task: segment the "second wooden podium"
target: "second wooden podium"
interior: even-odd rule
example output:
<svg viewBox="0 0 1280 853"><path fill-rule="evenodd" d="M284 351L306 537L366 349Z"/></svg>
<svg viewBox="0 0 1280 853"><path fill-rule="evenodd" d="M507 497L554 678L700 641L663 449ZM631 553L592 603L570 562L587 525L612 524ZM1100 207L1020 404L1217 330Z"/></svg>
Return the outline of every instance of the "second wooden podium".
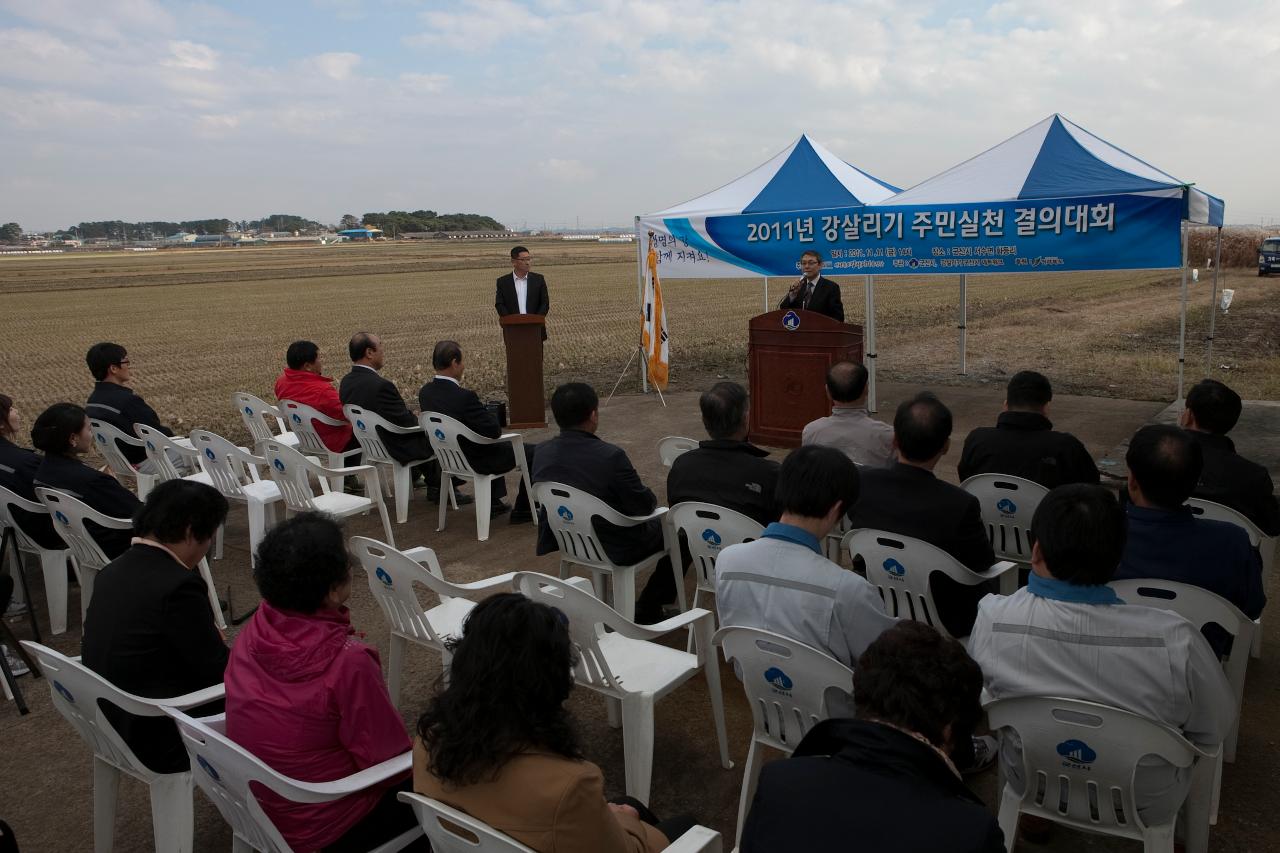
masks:
<svg viewBox="0 0 1280 853"><path fill-rule="evenodd" d="M509 427L513 429L541 428L546 426L543 380L543 346L542 335L546 320L542 314L511 314L500 318L506 352Z"/></svg>

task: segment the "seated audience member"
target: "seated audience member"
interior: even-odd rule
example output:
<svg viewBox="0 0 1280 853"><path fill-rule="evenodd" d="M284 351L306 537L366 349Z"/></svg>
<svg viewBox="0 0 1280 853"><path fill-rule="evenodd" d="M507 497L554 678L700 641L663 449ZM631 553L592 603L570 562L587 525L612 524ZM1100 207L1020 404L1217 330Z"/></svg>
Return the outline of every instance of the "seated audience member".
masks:
<svg viewBox="0 0 1280 853"><path fill-rule="evenodd" d="M1209 748L1221 744L1232 725L1236 711L1232 692L1213 650L1192 624L1171 611L1123 603L1108 586L1125 550L1125 515L1116 498L1101 486L1078 484L1056 487L1040 504L1032 521L1032 569L1027 586L1012 595L983 598L969 643L969 652L981 668L990 699L1024 696L1065 697L1115 706L1179 730L1193 743ZM1174 814L1189 788L1190 773L1149 758L1138 766L1134 779L1136 806L1147 823L1161 822ZM1024 787L1020 742L1012 731L1002 733L1000 757L1009 783L1020 793Z"/></svg>
<svg viewBox="0 0 1280 853"><path fill-rule="evenodd" d="M1270 475L1266 468L1237 454L1233 441L1226 435L1236 426L1242 411L1241 397L1218 380L1204 379L1188 391L1180 423L1199 444L1203 453L1204 467L1193 496L1226 505L1244 514L1268 536L1280 535L1280 511Z"/></svg>
<svg viewBox="0 0 1280 853"><path fill-rule="evenodd" d="M160 423L158 416L142 397L126 386L133 379L127 350L119 344L104 342L92 346L85 357L95 385L84 408L89 417L108 423L130 437L136 437L133 425L140 423L158 430L166 436L173 436L172 430ZM116 442L127 460L143 473L153 473L143 447ZM175 460L180 470L185 469L185 462Z"/></svg>
<svg viewBox="0 0 1280 853"><path fill-rule="evenodd" d="M1230 601L1251 619L1258 618L1266 602L1260 555L1251 544L1245 530L1233 523L1197 518L1185 504L1199 480L1203 463L1201 447L1189 432L1170 425L1149 425L1139 430L1131 439L1125 456L1128 469L1127 543L1115 577L1164 579L1202 587ZM1228 639L1218 630L1206 633L1218 651L1225 652Z"/></svg>
<svg viewBox="0 0 1280 853"><path fill-rule="evenodd" d="M455 419L471 430L487 438L497 438L504 433L497 417L484 406L475 391L463 387L461 383L465 370L461 347L454 341L447 340L436 343L431 360L436 373L433 380L424 384L419 393L421 412L435 412ZM512 444L505 442L494 445L480 445L461 437L460 443L471 467L481 474L504 474L518 470ZM507 495L505 478L500 477L491 482L491 515L496 516L511 510L510 524L531 522L532 516L523 478L519 478L519 489L514 508L508 506L503 499ZM535 444L525 442L524 453L527 467L532 472Z"/></svg>
<svg viewBox="0 0 1280 853"><path fill-rule="evenodd" d="M30 501L37 501L34 489L34 480L42 458L33 451L17 446L13 441L18 433L20 422L19 413L9 396L0 393L0 486ZM61 550L67 547L54 530L50 516L44 513L34 513L12 507L13 517L23 532L42 548Z"/></svg>
<svg viewBox="0 0 1280 853"><path fill-rule="evenodd" d="M354 449L357 445L353 437L353 430L346 418L338 392L333 385L333 380L323 375L318 345L310 341L302 340L291 343L286 352L286 368L274 384L274 394L278 401L287 400L306 405L342 423L339 427L315 422L314 427L321 440L330 451L339 452Z"/></svg>
<svg viewBox="0 0 1280 853"><path fill-rule="evenodd" d="M826 386L833 405L831 415L811 422L805 426L802 435L802 445L816 444L830 446L842 451L856 464L877 467L887 466L893 461L892 427L872 417L867 410L868 369L848 359L832 364L826 375Z"/></svg>
<svg viewBox="0 0 1280 853"><path fill-rule="evenodd" d="M48 408L37 417L31 432L33 446L44 454L34 478L34 485L47 487L66 493L101 513L113 518L131 519L141 505L136 496L110 475L89 466L77 458L88 453L93 446L93 435L85 409L70 403L58 403ZM86 525L93 538L109 559L114 559L128 549L133 535L131 531L104 528L89 521Z"/></svg>
<svg viewBox="0 0 1280 853"><path fill-rule="evenodd" d="M952 416L947 407L932 394L925 392L899 405L894 418L894 443L898 461L886 468L863 468L861 500L849 513L852 527L874 529L922 540L942 549L974 572L989 568L995 559L982 518L978 499L956 486L938 479L932 471L951 446ZM988 592L984 585L965 586L935 572L929 581L941 623L952 636L968 635L979 599Z"/></svg>
<svg viewBox="0 0 1280 853"><path fill-rule="evenodd" d="M667 501L670 506L689 501L705 502L741 513L764 525L777 520L779 513L773 501L780 464L768 458L768 452L747 442L749 408L748 393L740 384L722 381L701 395L699 400L703 423L711 440L699 442L699 447L682 454L674 460L667 481ZM676 600L676 591L672 574L654 572L638 598L638 609L648 612ZM687 544L682 541L682 561L686 572L691 559Z"/></svg>
<svg viewBox="0 0 1280 853"><path fill-rule="evenodd" d="M356 405L375 413L394 425L405 427L418 427L419 420L408 408L395 383L381 376L379 372L384 364L384 348L378 336L359 331L350 340L348 347L353 369L341 380L339 391L341 403ZM426 434L417 433L410 435L382 434L383 442L391 456L401 464L430 458L432 454Z"/></svg>
<svg viewBox="0 0 1280 853"><path fill-rule="evenodd" d="M1071 434L1053 430L1048 414L1053 392L1049 380L1038 372L1026 370L1016 373L1008 383L1004 410L998 417L996 427L976 427L966 438L957 472L962 481L977 474L994 473L1027 479L1049 488L1070 483L1099 483L1099 473L1095 463L1083 444Z"/></svg>
<svg viewBox="0 0 1280 853"><path fill-rule="evenodd" d="M792 850L847 850L853 838L860 853L1004 853L1003 837L994 815L965 785L950 756L956 743L970 738L981 717L982 672L960 644L922 623L904 621L883 632L858 658L854 719L827 719L812 727L788 759L765 764L743 832L741 853Z"/></svg>
<svg viewBox="0 0 1280 853"><path fill-rule="evenodd" d="M386 690L376 649L355 639L346 605L353 579L341 527L328 516L308 511L271 527L258 547L253 575L264 601L234 641L226 674L226 735L283 775L310 782L333 781L366 769L408 751L411 745L402 721ZM364 851L392 839L416 824L412 809L396 800L396 794L410 788L407 776L327 802L312 804L290 802L266 790L258 795L264 811L293 850Z"/></svg>
<svg viewBox="0 0 1280 853"><path fill-rule="evenodd" d="M780 521L769 524L761 539L724 548L716 562L716 603L721 625L749 627L770 631L809 645L852 667L870 643L897 620L886 615L880 593L864 578L824 558L821 547L822 539L834 528L842 514L859 499L859 470L842 452L830 447L806 446L793 451L781 465L775 498L781 510Z"/></svg>
<svg viewBox="0 0 1280 853"><path fill-rule="evenodd" d="M85 620L82 650L82 663L122 690L146 698L176 697L222 683L229 652L211 610L207 587L196 567L205 556L228 512L228 501L209 485L176 479L156 485L134 519L135 536L131 547L99 572ZM188 770L188 757L177 730L169 718L134 716L112 706L104 709L110 721L144 765L161 774ZM221 703L196 711L195 715L221 713Z"/></svg>
<svg viewBox="0 0 1280 853"><path fill-rule="evenodd" d="M453 654L447 685L433 697L418 723L414 749L414 791L463 811L539 853L651 853L662 849L696 822L686 817L661 823L639 801L629 798L605 799L601 768L583 758L572 717L564 705L573 687L575 654L562 613L514 593L499 593L479 603L466 619L462 636L448 641Z"/></svg>
<svg viewBox="0 0 1280 853"><path fill-rule="evenodd" d="M599 425L598 398L593 388L586 383L572 382L558 387L552 395L551 410L561 433L539 445L533 461L532 483L557 482L585 492L599 499L621 514L637 517L651 513L658 505L654 493L644 485L624 450L599 438L596 434ZM633 565L664 549L661 520L655 519L633 527L623 527L593 519L593 527L609 559L617 565ZM543 517L540 521L537 555L559 550L558 543ZM636 609L635 620L643 625L661 620L661 610L656 603L648 610ZM671 574L670 560L665 555L652 572Z"/></svg>

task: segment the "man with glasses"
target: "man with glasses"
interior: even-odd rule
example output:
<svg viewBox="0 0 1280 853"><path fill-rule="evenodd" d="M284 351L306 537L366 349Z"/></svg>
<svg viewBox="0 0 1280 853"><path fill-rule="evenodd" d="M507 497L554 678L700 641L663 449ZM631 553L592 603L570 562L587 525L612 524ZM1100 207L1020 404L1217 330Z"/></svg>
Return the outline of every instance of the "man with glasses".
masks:
<svg viewBox="0 0 1280 853"><path fill-rule="evenodd" d="M540 314L545 316L549 310L548 288L543 276L530 271L532 258L528 249L522 246L516 246L510 252L513 271L497 279L496 288L495 307L499 316L507 316L513 314ZM542 332L543 341L547 339L545 325Z"/></svg>
<svg viewBox="0 0 1280 853"><path fill-rule="evenodd" d="M160 423L158 416L142 397L126 386L133 379L127 349L117 343L103 342L91 347L86 356L87 365L95 381L95 386L88 399L85 408L89 417L110 424L130 436L135 436L134 424L142 424L155 429L167 436L173 436L172 430ZM126 459L142 473L154 473L142 447L117 442Z"/></svg>
<svg viewBox="0 0 1280 853"><path fill-rule="evenodd" d="M803 275L790 288L779 304L779 309L801 309L823 314L840 322L844 322L844 314L839 285L835 282L821 275L822 256L814 250L807 250L802 254L799 264Z"/></svg>

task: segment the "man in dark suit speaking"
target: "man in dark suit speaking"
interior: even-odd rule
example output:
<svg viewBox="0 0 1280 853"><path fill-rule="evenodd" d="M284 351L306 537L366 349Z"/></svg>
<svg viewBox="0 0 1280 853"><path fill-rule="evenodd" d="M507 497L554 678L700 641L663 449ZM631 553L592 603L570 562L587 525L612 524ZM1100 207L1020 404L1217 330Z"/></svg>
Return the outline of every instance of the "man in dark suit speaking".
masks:
<svg viewBox="0 0 1280 853"><path fill-rule="evenodd" d="M844 322L844 312L838 284L828 278L821 276L822 258L818 251L808 250L801 255L800 265L803 275L790 288L779 304L779 309L803 309L823 314L840 322Z"/></svg>
<svg viewBox="0 0 1280 853"><path fill-rule="evenodd" d="M549 310L548 288L543 276L530 271L531 255L528 249L518 245L510 251L513 271L497 279L496 285L495 308L500 317L515 314L540 314L545 316ZM547 340L547 334L544 326L542 333L543 340Z"/></svg>

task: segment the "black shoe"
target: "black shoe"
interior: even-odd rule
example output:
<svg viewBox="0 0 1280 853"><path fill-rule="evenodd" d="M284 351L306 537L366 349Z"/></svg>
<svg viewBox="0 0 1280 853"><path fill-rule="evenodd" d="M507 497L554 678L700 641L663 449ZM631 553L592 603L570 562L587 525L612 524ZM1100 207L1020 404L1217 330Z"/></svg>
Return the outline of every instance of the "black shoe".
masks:
<svg viewBox="0 0 1280 853"><path fill-rule="evenodd" d="M531 523L533 519L532 513L528 510L513 510L509 519L509 523L513 525Z"/></svg>
<svg viewBox="0 0 1280 853"><path fill-rule="evenodd" d="M500 501L492 504L490 509L491 519L502 515L510 511L510 506L504 502Z"/></svg>
<svg viewBox="0 0 1280 853"><path fill-rule="evenodd" d="M470 505L474 503L474 499L472 496L459 492L455 492L456 505L459 507Z"/></svg>

